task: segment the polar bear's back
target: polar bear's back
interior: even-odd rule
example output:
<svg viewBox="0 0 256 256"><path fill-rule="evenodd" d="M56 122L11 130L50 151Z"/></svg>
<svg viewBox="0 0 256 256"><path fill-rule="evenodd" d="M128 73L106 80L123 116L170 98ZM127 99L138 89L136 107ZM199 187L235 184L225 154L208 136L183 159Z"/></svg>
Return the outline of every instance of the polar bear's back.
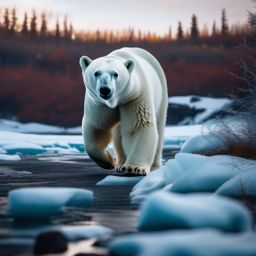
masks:
<svg viewBox="0 0 256 256"><path fill-rule="evenodd" d="M167 84L163 69L159 63L153 55L147 51L141 48L133 47L125 47L114 51L110 53L107 57L112 57L116 58L116 57L122 60L135 59L135 61L140 61L136 63L140 65L139 72L140 73L147 70L154 70L155 73L160 83L160 89L155 87L159 83L155 83L154 84L153 79L151 83L154 85L153 92L153 97L154 97L158 98L153 102L156 104L156 109L159 110L164 108L159 106L162 104L166 105L165 108L167 108L168 97L167 88ZM148 69L146 68L148 65ZM146 71L146 75L147 77L147 73ZM140 76L142 75L141 73Z"/></svg>
<svg viewBox="0 0 256 256"><path fill-rule="evenodd" d="M163 87L164 88L161 88L166 90L167 86L166 78L165 77L162 67L153 55L147 51L141 48L135 47L124 47L109 54L109 56L114 55L116 55L120 57L125 59L129 59L131 57L137 56L143 59L153 67L153 68L157 73Z"/></svg>
<svg viewBox="0 0 256 256"><path fill-rule="evenodd" d="M165 76L163 70L161 66L157 60L152 54L145 50L141 48L133 47L135 48L122 48L122 50L127 51L129 51L135 54L136 54L146 60L153 68L156 71L161 82L162 87L163 85L162 89L166 90L167 86L167 84Z"/></svg>

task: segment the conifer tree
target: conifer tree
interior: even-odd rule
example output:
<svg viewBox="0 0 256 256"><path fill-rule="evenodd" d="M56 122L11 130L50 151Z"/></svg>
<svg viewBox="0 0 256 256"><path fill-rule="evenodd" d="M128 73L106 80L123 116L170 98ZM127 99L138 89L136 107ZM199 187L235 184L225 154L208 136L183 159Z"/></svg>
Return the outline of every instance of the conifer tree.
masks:
<svg viewBox="0 0 256 256"><path fill-rule="evenodd" d="M141 41L142 39L142 31L140 30L138 30L138 41Z"/></svg>
<svg viewBox="0 0 256 256"><path fill-rule="evenodd" d="M47 27L46 14L44 13L42 13L41 20L40 35L44 37L45 35L46 37L47 31Z"/></svg>
<svg viewBox="0 0 256 256"><path fill-rule="evenodd" d="M70 35L69 36L68 25L68 19L66 15L64 18L63 26L64 30L64 35L63 35L65 39L69 39Z"/></svg>
<svg viewBox="0 0 256 256"><path fill-rule="evenodd" d="M250 12L249 15L249 20L248 20L250 31L253 35L256 35L256 14Z"/></svg>
<svg viewBox="0 0 256 256"><path fill-rule="evenodd" d="M171 42L172 38L172 30L171 26L169 26L168 35L168 40L170 40Z"/></svg>
<svg viewBox="0 0 256 256"><path fill-rule="evenodd" d="M72 39L73 37L73 32L74 34L73 27L72 23L70 23L69 26L69 32L68 30L69 38Z"/></svg>
<svg viewBox="0 0 256 256"><path fill-rule="evenodd" d="M191 31L190 33L191 39L197 39L199 35L199 32L197 19L196 15L193 14L192 16L191 25Z"/></svg>
<svg viewBox="0 0 256 256"><path fill-rule="evenodd" d="M55 36L58 40L60 37L60 32L59 21L57 18L56 22L55 35Z"/></svg>
<svg viewBox="0 0 256 256"><path fill-rule="evenodd" d="M184 37L184 32L182 26L182 24L179 20L178 27L177 38L178 40L182 40Z"/></svg>
<svg viewBox="0 0 256 256"><path fill-rule="evenodd" d="M7 35L9 32L10 27L9 12L8 8L5 9L4 20L4 30Z"/></svg>
<svg viewBox="0 0 256 256"><path fill-rule="evenodd" d="M27 13L25 13L24 16L24 18L22 26L22 30L21 31L22 35L26 36L27 34L28 36L28 20Z"/></svg>
<svg viewBox="0 0 256 256"><path fill-rule="evenodd" d="M34 9L33 11L32 16L30 24L30 36L32 37L36 37L37 35L37 19L36 14Z"/></svg>
<svg viewBox="0 0 256 256"><path fill-rule="evenodd" d="M204 24L201 34L201 36L206 38L209 37L209 30L207 24Z"/></svg>
<svg viewBox="0 0 256 256"><path fill-rule="evenodd" d="M95 39L96 41L100 41L101 39L101 33L99 29L96 30Z"/></svg>
<svg viewBox="0 0 256 256"><path fill-rule="evenodd" d="M128 39L130 42L134 41L134 28L130 27L132 28L129 28L128 33Z"/></svg>
<svg viewBox="0 0 256 256"><path fill-rule="evenodd" d="M12 17L10 27L10 33L13 34L15 33L17 24L17 20L16 11L14 7L12 10Z"/></svg>
<svg viewBox="0 0 256 256"><path fill-rule="evenodd" d="M222 36L224 36L228 35L228 23L226 15L226 13L225 9L222 10L221 25L221 32Z"/></svg>
<svg viewBox="0 0 256 256"><path fill-rule="evenodd" d="M2 21L1 23L2 19L2 10L0 8L0 31L2 31Z"/></svg>
<svg viewBox="0 0 256 256"><path fill-rule="evenodd" d="M217 32L216 21L214 20L212 28L212 34L211 32L212 36L216 36L217 34Z"/></svg>

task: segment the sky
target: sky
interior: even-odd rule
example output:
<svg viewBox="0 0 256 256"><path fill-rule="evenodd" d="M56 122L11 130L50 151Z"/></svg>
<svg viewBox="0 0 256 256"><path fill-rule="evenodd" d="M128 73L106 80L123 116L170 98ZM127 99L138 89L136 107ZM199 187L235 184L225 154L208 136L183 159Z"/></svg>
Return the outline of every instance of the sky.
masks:
<svg viewBox="0 0 256 256"><path fill-rule="evenodd" d="M176 33L178 21L182 22L184 30L189 29L191 21L192 14L197 14L200 29L207 24L210 29L214 19L218 26L220 25L221 10L225 7L227 14L228 20L230 24L242 24L246 22L248 11L255 12L256 0L0 0L0 10L2 14L5 7L11 8L16 7L19 20L22 20L24 12L28 11L29 15L34 8L39 14L44 11L47 12L51 22L50 26L54 27L57 16L61 21L66 14L72 22L76 30L112 29L117 30L131 27L145 31L150 31L155 32L160 35L167 33L170 25L173 33Z"/></svg>

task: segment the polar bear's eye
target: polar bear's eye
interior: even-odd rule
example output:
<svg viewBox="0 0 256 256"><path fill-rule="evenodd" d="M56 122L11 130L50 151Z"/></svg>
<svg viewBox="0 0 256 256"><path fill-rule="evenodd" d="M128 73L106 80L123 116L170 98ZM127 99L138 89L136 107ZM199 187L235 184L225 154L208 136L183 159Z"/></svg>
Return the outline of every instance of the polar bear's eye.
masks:
<svg viewBox="0 0 256 256"><path fill-rule="evenodd" d="M117 78L118 77L118 73L117 72L113 72L113 74L112 74L114 78Z"/></svg>
<svg viewBox="0 0 256 256"><path fill-rule="evenodd" d="M96 77L100 76L101 72L100 71L96 71L94 74L95 78Z"/></svg>

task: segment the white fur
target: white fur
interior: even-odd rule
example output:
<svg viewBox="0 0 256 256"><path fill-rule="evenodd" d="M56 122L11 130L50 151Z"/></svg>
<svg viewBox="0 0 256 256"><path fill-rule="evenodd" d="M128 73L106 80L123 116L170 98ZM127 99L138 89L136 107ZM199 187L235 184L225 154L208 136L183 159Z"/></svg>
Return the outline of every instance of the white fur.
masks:
<svg viewBox="0 0 256 256"><path fill-rule="evenodd" d="M161 159L164 129L166 118L168 100L166 80L162 68L155 58L148 52L139 48L123 48L112 52L107 56L92 60L85 56L81 57L80 62L84 81L86 88L83 122L82 123L83 135L86 149L91 158L99 165L105 168L111 168L115 167L119 171L132 174L144 175L153 169L159 168L161 164ZM112 139L115 150L115 160L105 149ZM108 95L101 94L105 88L107 91Z"/></svg>

